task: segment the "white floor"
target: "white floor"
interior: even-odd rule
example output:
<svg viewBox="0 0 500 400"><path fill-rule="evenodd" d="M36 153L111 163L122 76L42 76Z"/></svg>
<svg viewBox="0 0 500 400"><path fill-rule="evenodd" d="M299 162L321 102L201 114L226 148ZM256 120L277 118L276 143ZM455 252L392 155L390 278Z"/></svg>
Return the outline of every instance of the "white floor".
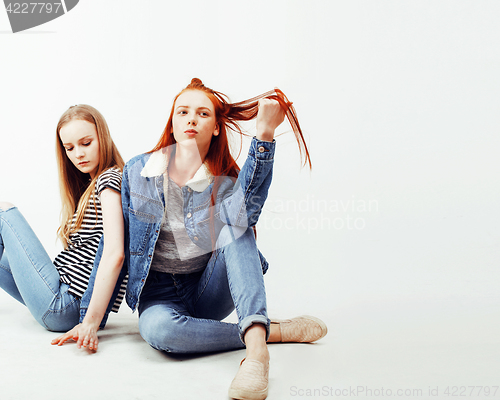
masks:
<svg viewBox="0 0 500 400"><path fill-rule="evenodd" d="M499 380L500 362L498 297L494 293L496 272L486 275L487 263L477 264L475 274L458 261L453 265L454 273L450 274L444 261L435 255L431 245L422 257L428 261L435 260L434 267L427 271L420 267L420 275L413 275L407 264L401 263L398 269L391 270L402 254L408 254L414 243L402 244L389 236L379 236L375 244L365 243L361 252L355 252L361 242L343 240L327 249L332 252L332 260L325 259L326 253L308 255L311 261L302 271L297 267L306 253L295 254L270 246L268 252L271 259L281 252L280 261L274 263L267 277L268 301L271 316L282 317L306 313L314 314L324 319L329 328L329 334L317 344L279 344L270 346L271 362L269 399L374 398L449 399L453 394L476 398L487 398L485 390L500 397ZM51 346L50 341L56 335L39 327L24 307L0 291L0 375L1 399L148 399L226 399L228 387L243 357L244 351L185 357L171 357L150 348L139 336L136 316L125 307L112 317L106 330L101 332L100 350L93 354L69 344L60 348ZM263 231L258 240L265 243L269 233ZM495 249L483 250L482 254L494 255ZM284 273L289 262L290 274ZM388 257L374 257L377 252ZM288 232L282 232L284 240Z"/></svg>
<svg viewBox="0 0 500 400"><path fill-rule="evenodd" d="M127 308L123 308L118 315L114 315L107 328L100 333L100 350L96 353L77 349L73 343L61 347L51 346L50 341L57 334L45 331L33 320L25 308L1 292L0 311L2 326L0 352L1 356L0 371L1 399L107 399L111 398L132 399L161 399L165 398L188 399L226 399L228 386L237 370L240 361L244 356L244 351L196 356L168 356L149 347L139 335L136 314L132 315ZM291 386L320 381L329 382L327 370L333 367L334 350L331 345L334 335L330 335L320 343L309 345L275 345L271 347L273 367L271 374L271 398L287 397ZM314 379L310 381L302 379L316 371ZM313 364L316 359L322 366L317 369Z"/></svg>

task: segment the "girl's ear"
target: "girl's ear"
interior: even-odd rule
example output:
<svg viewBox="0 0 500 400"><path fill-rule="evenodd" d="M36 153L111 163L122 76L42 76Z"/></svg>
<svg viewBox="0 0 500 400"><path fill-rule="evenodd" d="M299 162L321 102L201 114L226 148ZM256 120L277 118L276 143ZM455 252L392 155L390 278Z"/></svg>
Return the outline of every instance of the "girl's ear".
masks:
<svg viewBox="0 0 500 400"><path fill-rule="evenodd" d="M219 125L217 124L214 130L213 136L218 136L219 134Z"/></svg>

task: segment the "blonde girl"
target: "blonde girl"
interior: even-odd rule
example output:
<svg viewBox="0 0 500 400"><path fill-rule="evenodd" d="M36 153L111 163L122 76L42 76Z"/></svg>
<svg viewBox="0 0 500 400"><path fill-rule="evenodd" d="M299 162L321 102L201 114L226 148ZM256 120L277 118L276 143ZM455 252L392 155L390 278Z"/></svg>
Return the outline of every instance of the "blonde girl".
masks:
<svg viewBox="0 0 500 400"><path fill-rule="evenodd" d="M121 175L124 162L112 140L104 117L93 107L86 105L78 105L69 108L60 118L56 131L56 155L58 166L62 205L60 226L57 234L65 249L52 261L20 211L12 203L0 202L0 287L17 300L26 306L36 320L45 328L52 331L66 331L77 324L80 316L80 300L87 287L95 256L101 237L105 234L106 242L101 263L110 266L105 271L120 271L123 260L123 222L120 197ZM118 309L123 293L114 302L114 312Z"/></svg>

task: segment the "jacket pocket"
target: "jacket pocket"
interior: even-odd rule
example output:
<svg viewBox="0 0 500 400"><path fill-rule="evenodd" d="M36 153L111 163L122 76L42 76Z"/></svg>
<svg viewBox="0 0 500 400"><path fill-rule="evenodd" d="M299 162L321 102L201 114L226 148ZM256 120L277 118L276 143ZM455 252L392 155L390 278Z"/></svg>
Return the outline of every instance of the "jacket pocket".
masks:
<svg viewBox="0 0 500 400"><path fill-rule="evenodd" d="M129 207L129 233L130 237L129 246L130 255L144 255L150 235L152 229L156 219L154 215L149 214L142 212L136 211Z"/></svg>

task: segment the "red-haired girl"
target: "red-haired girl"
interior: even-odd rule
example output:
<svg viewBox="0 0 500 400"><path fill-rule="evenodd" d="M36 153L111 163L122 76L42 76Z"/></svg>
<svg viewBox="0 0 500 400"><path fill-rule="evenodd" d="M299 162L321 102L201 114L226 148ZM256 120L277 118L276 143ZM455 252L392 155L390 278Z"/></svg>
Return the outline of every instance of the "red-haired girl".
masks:
<svg viewBox="0 0 500 400"><path fill-rule="evenodd" d="M140 155L127 162L123 172L122 198L125 226L125 261L129 276L126 299L131 309L139 309L139 326L142 337L155 349L173 353L201 353L246 348L246 356L229 390L230 397L241 399L262 399L267 397L269 358L266 342L311 342L321 338L328 332L323 322L313 317L300 317L284 321L270 321L267 315L265 290L263 277L268 265L256 245L254 230L270 186L275 147L274 131L288 116L306 163L310 165L309 155L292 105L279 89L243 102L231 104L224 95L208 88L198 79L193 79L189 85L176 96L166 127L158 144L150 153ZM242 132L237 122L256 118L256 136L252 140L246 162L240 170L229 150L228 131ZM58 339L59 344L72 337L78 337L78 344L97 349L97 335L83 336L73 331ZM238 324L222 322L235 308L238 316ZM96 314L94 328L98 326L103 315ZM82 311L85 315L86 304L83 300Z"/></svg>

